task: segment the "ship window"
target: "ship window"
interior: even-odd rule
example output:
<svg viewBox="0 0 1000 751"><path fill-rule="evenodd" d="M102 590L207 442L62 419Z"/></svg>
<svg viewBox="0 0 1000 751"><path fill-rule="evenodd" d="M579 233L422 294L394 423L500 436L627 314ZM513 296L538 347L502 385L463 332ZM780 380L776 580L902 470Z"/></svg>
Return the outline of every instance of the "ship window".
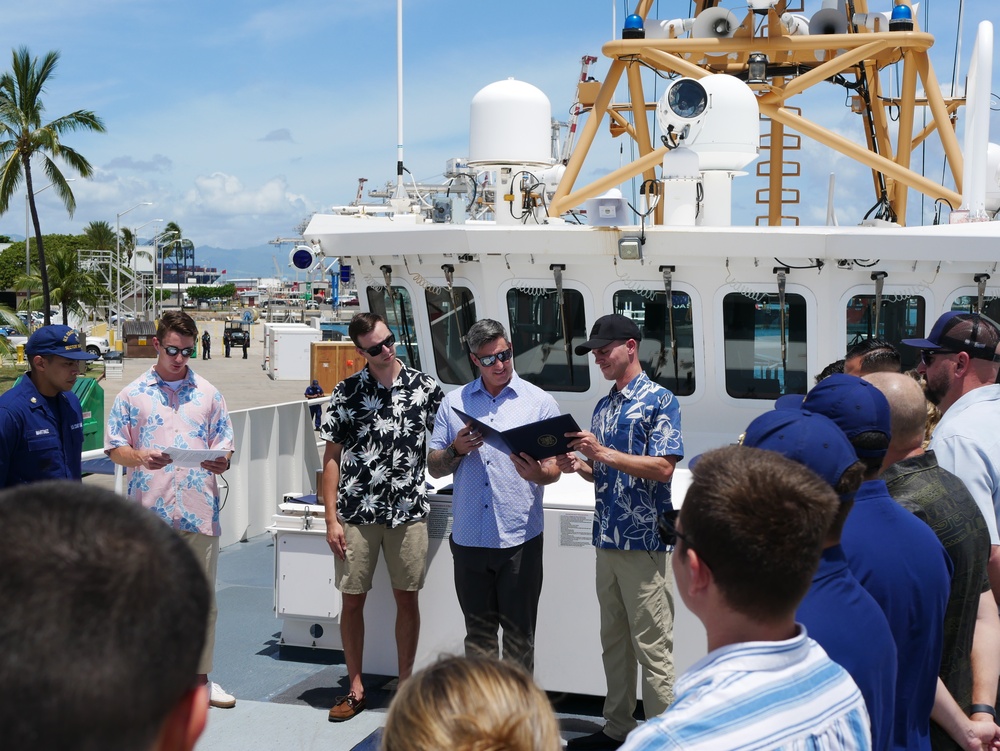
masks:
<svg viewBox="0 0 1000 751"><path fill-rule="evenodd" d="M981 313L995 321L1000 321L1000 297L984 295ZM951 306L951 311L974 312L977 310L978 296L960 296L955 299Z"/></svg>
<svg viewBox="0 0 1000 751"><path fill-rule="evenodd" d="M418 370L421 369L418 343L416 337L411 298L409 293L405 288L397 286L392 288L392 294L384 287L368 287L367 292L370 311L383 317L397 340L396 353L398 358L407 365Z"/></svg>
<svg viewBox="0 0 1000 751"><path fill-rule="evenodd" d="M470 382L475 376L463 337L477 319L475 302L469 289L457 286L452 288L440 287L425 290L426 301L431 332L431 341L438 380L448 384L464 384Z"/></svg>
<svg viewBox="0 0 1000 751"><path fill-rule="evenodd" d="M510 289L506 295L511 340L515 357L515 369L519 376L547 391L583 392L589 388L589 365L586 356L576 356L573 348L587 339L583 297L578 290L563 289L563 304L559 303L557 292L554 288ZM570 340L567 347L564 332L568 332Z"/></svg>
<svg viewBox="0 0 1000 751"><path fill-rule="evenodd" d="M624 290L615 293L613 301L614 312L630 318L639 326L642 337L639 346L639 356L644 370L649 378L672 391L676 395L691 395L695 389L695 365L691 300L689 294L674 291L668 306L665 291L642 291Z"/></svg>
<svg viewBox="0 0 1000 751"><path fill-rule="evenodd" d="M870 338L879 338L887 340L898 348L901 358L901 366L904 371L915 368L919 360L919 352L915 348L898 345L903 338L918 338L923 336L925 317L925 299L919 296L891 295L882 295L877 330L875 320L876 297L872 295L860 295L852 297L847 304L846 319L847 345L848 349Z"/></svg>
<svg viewBox="0 0 1000 751"><path fill-rule="evenodd" d="M725 372L727 393L732 397L751 399L773 399L788 393L805 393L807 389L806 358L806 303L801 295L789 293L785 295L785 305L782 311L777 293L729 293L723 299L723 320L725 344Z"/></svg>

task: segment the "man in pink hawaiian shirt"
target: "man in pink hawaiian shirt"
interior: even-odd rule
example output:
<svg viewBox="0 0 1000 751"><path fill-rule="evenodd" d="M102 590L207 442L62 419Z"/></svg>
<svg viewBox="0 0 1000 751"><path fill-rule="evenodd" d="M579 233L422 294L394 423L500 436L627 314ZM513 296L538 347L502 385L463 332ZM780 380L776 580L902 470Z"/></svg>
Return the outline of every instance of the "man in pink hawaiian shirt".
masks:
<svg viewBox="0 0 1000 751"><path fill-rule="evenodd" d="M234 448L232 423L223 397L214 387L187 366L199 332L192 317L180 311L168 311L161 317L154 340L157 356L156 364L119 392L109 413L105 444L111 460L127 468L127 495L168 522L189 544L204 567L213 594L219 550L219 492L216 476L226 471ZM216 609L213 595L205 645L199 669L205 681L212 667ZM219 453L195 466L174 462L170 449L214 450ZM211 686L211 705L233 707L236 700L213 682Z"/></svg>

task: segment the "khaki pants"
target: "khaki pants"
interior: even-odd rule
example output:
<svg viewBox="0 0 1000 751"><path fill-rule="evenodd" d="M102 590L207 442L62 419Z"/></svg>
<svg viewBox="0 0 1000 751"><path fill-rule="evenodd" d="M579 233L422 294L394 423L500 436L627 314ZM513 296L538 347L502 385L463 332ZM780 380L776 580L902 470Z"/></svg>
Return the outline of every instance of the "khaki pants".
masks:
<svg viewBox="0 0 1000 751"><path fill-rule="evenodd" d="M674 674L672 652L673 603L672 574L669 553L654 551L626 551L598 548L596 552L596 588L601 610L601 636L607 691L603 714L606 721L604 732L611 738L622 741L637 724L633 716L636 705L637 662L642 666L642 696L646 719L660 715L673 701Z"/></svg>
<svg viewBox="0 0 1000 751"><path fill-rule="evenodd" d="M198 533L176 530L191 549L202 566L209 586L210 600L205 642L200 659L198 673L206 675L210 673L213 665L215 630L217 615L217 606L215 593L216 585L217 567L219 552L219 538Z"/></svg>

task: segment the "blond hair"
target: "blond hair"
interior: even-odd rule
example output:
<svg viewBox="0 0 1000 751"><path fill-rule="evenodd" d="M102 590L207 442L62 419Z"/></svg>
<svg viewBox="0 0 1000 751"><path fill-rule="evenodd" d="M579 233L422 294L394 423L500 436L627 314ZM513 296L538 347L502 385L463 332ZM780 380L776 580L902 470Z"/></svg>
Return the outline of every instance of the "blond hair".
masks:
<svg viewBox="0 0 1000 751"><path fill-rule="evenodd" d="M557 723L549 700L530 675L518 665L485 656L445 657L415 674L403 684L390 706L382 739L383 751L440 751L444 749L459 751L558 751L562 746Z"/></svg>

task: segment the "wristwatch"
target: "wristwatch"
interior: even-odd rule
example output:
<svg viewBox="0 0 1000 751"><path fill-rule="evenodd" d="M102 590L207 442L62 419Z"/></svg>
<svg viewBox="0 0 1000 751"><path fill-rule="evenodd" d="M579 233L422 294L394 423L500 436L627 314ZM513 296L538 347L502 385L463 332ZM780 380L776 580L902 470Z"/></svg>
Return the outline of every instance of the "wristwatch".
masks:
<svg viewBox="0 0 1000 751"><path fill-rule="evenodd" d="M463 457L464 455L459 453L455 447L454 444L450 444L445 450L447 454L450 459L459 458Z"/></svg>

